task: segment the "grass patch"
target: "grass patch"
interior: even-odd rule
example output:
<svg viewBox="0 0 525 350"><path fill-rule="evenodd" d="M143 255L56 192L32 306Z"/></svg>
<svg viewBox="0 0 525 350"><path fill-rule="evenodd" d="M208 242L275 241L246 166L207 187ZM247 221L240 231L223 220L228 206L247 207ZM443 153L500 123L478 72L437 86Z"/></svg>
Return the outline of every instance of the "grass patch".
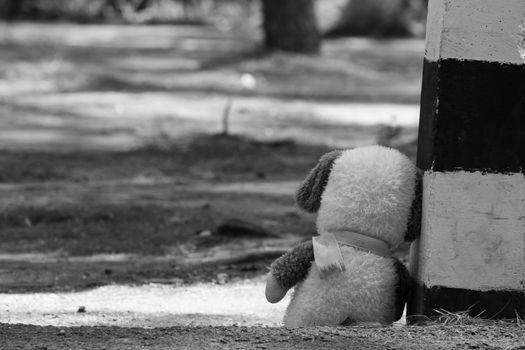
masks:
<svg viewBox="0 0 525 350"><path fill-rule="evenodd" d="M442 309L435 309L436 316L424 316L420 315L416 316L418 320L417 324L429 326L455 326L464 327L473 326L503 326L507 325L512 326L525 327L525 322L516 312L516 317L513 319L509 318L503 319L497 319L497 317L483 317L484 311L480 312L479 314L473 315L470 309L466 310L453 312Z"/></svg>

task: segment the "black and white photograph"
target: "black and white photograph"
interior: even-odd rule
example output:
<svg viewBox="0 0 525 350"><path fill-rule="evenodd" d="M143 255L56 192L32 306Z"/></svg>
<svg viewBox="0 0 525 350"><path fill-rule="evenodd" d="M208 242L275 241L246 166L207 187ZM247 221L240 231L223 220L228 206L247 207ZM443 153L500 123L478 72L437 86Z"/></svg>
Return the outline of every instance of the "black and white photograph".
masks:
<svg viewBox="0 0 525 350"><path fill-rule="evenodd" d="M0 350L257 349L415 349L525 349L525 0L0 0Z"/></svg>

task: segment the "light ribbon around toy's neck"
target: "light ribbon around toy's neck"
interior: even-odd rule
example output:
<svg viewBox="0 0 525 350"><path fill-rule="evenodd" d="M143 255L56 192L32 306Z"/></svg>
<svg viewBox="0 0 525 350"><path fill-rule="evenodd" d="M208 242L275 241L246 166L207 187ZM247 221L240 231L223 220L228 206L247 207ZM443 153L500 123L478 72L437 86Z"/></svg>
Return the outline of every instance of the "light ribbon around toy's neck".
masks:
<svg viewBox="0 0 525 350"><path fill-rule="evenodd" d="M340 244L349 246L383 257L391 257L391 252L389 246L385 241L360 233L352 231L338 231L334 232L321 232L320 236L313 237L312 241L313 243L314 256L315 262L320 272L322 277L328 273L335 270L343 271L346 269L340 248Z"/></svg>

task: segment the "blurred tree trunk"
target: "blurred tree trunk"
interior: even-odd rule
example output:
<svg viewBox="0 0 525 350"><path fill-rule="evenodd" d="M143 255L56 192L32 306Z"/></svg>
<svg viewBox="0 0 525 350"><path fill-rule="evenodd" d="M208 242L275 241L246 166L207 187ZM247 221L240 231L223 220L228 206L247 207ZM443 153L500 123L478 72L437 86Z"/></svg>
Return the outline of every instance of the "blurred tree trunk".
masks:
<svg viewBox="0 0 525 350"><path fill-rule="evenodd" d="M268 48L300 53L316 53L319 51L321 38L317 25L314 10L314 0L262 0L263 23L263 27L265 38L265 44Z"/></svg>

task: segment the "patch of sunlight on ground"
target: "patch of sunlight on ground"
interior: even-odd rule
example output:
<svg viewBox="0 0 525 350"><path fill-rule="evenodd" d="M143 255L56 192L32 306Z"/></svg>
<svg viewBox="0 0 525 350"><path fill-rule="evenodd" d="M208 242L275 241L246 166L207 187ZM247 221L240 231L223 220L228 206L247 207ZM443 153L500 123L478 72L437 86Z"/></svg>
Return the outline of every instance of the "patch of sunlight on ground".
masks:
<svg viewBox="0 0 525 350"><path fill-rule="evenodd" d="M124 262L138 259L138 256L132 254L118 253L97 254L88 256L62 256L60 250L59 252L43 253L0 253L0 262L4 262L13 261L29 263L51 263L60 261L67 262L82 262L86 263L93 262Z"/></svg>
<svg viewBox="0 0 525 350"><path fill-rule="evenodd" d="M82 110L84 116L89 116L109 119L117 114L119 118L129 119L170 114L182 116L188 119L217 120L227 99L220 95L186 94L175 95L164 93L142 93L138 94L130 93L125 94L121 93L69 93L67 94L25 96L14 99L20 104L53 110L70 111ZM237 96L235 100L235 108L242 110L275 110L285 115L298 110L309 111L315 115L321 120L331 121L335 123L364 125L387 124L393 123L400 126L417 126L419 115L419 106L414 104L332 102L328 103L304 100L284 100L258 97L254 98Z"/></svg>
<svg viewBox="0 0 525 350"><path fill-rule="evenodd" d="M101 47L147 49L172 48L175 40L180 40L179 44L186 45L193 49L204 47L208 49L210 42L218 47L217 39L229 40L233 46L242 48L253 44L249 42L234 41L226 34L203 27L177 25L175 30L173 26L167 25L150 26L138 25L126 25L124 31L122 25L80 25L64 23L18 23L0 25L0 39L28 43L26 44L57 43L63 45L81 47ZM201 34L200 38L195 34ZM242 34L237 36L241 38Z"/></svg>
<svg viewBox="0 0 525 350"><path fill-rule="evenodd" d="M191 285L174 285L152 284L140 286L122 286L112 285L81 292L51 293L0 294L0 323L64 326L98 326L145 327L196 326L229 326L233 325L244 326L281 326L284 313L290 299L288 294L279 304L269 304L264 297L265 277L260 277L255 279L221 285L206 283ZM405 324L405 316L395 324ZM84 307L85 312L79 312L79 307Z"/></svg>
<svg viewBox="0 0 525 350"><path fill-rule="evenodd" d="M182 94L174 95L166 93L110 93L72 93L18 96L11 98L6 112L11 111L12 118L7 117L0 121L0 127L3 131L0 146L10 148L25 147L35 147L73 149L125 149L139 145L160 135L167 135L172 139L182 137L195 132L220 132L221 117L227 98L219 94ZM355 147L360 145L374 143L376 136L373 129L381 124L399 126L416 131L419 117L419 106L408 104L335 102L329 103L311 101L303 99L283 100L273 98L249 97L238 96L234 98L230 119L231 132L256 137L293 138L300 142L324 143L339 147ZM351 135L347 132L333 133L337 127L352 128L356 126L369 127L368 134L362 130Z"/></svg>
<svg viewBox="0 0 525 350"><path fill-rule="evenodd" d="M97 325L109 325L129 327L164 327L180 325L202 325L279 326L289 300L288 296L278 304L271 304L267 302L264 295L265 283L264 276L256 279L222 285L212 284L199 284L184 286L152 284L140 286L106 286L87 291L66 293L0 294L0 322L60 326ZM80 306L85 306L85 312L78 312Z"/></svg>

